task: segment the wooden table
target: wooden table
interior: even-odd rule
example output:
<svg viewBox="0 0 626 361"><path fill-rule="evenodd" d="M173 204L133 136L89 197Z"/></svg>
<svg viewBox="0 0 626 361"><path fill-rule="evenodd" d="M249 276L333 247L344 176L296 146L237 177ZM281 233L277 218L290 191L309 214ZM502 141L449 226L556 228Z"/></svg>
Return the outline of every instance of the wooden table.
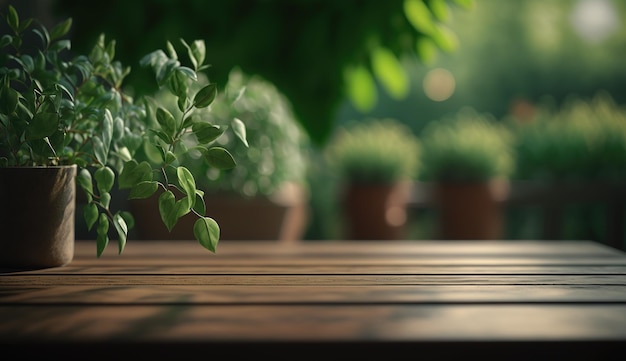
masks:
<svg viewBox="0 0 626 361"><path fill-rule="evenodd" d="M78 241L74 262L62 268L0 273L0 347L4 352L17 351L23 356L73 356L77 359L108 357L113 361L123 355L172 357L177 361L183 353L204 358L245 356L297 359L303 356L327 357L335 352L352 356L380 356L383 361L398 355L415 359L430 355L439 359L471 356L501 360L546 356L584 356L594 360L614 355L623 360L626 349L626 253L599 244L581 241L499 241L495 242L391 241L309 241L296 243L221 241L216 255L204 250L194 241L130 241L122 255L117 255L114 243L97 259L95 242Z"/></svg>

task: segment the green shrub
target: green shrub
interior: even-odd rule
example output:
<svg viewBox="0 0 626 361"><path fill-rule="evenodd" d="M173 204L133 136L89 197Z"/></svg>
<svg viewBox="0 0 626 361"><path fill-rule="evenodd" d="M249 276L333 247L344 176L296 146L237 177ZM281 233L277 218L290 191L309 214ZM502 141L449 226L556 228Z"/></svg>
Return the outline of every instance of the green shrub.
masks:
<svg viewBox="0 0 626 361"><path fill-rule="evenodd" d="M427 181L481 181L497 177L508 178L513 171L514 161L512 151L511 134L505 126L498 122L490 114L481 114L470 108L463 108L451 118L431 122L425 127L420 136L422 143L421 159L422 165L421 179Z"/></svg>
<svg viewBox="0 0 626 361"><path fill-rule="evenodd" d="M383 119L369 119L339 128L327 146L325 155L331 167L336 171L338 176L345 180L358 183L381 184L404 180L412 180L416 178L419 170L419 164L420 144L417 138L407 126L392 118Z"/></svg>
<svg viewBox="0 0 626 361"><path fill-rule="evenodd" d="M619 107L607 93L600 93L590 100L572 98L562 108L555 110L544 105L540 107L529 123L517 123L515 127L517 141L516 145L517 167L516 177L522 179L557 179L561 180L602 179L623 179L626 175L626 109Z"/></svg>

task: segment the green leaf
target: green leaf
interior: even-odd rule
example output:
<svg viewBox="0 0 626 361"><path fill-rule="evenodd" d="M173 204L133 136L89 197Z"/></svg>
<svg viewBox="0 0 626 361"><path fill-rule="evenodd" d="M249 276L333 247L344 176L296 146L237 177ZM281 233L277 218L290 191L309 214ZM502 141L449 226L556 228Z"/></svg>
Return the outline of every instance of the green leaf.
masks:
<svg viewBox="0 0 626 361"><path fill-rule="evenodd" d="M26 139L28 140L41 139L51 135L57 130L59 122L59 118L58 114L50 112L44 113L36 113L31 121L29 125L26 129Z"/></svg>
<svg viewBox="0 0 626 361"><path fill-rule="evenodd" d="M176 121L173 115L167 110L165 108L159 107L156 112L157 121L161 127L165 134L167 134L170 139L173 138L176 132Z"/></svg>
<svg viewBox="0 0 626 361"><path fill-rule="evenodd" d="M107 166L99 168L95 171L94 175L99 193L103 193L108 192L112 189L114 183L115 175L112 169Z"/></svg>
<svg viewBox="0 0 626 361"><path fill-rule="evenodd" d="M96 136L94 136L93 138L92 136L93 150L94 154L96 158L100 164L105 164L106 162L107 156L107 152L104 144L100 138Z"/></svg>
<svg viewBox="0 0 626 361"><path fill-rule="evenodd" d="M136 160L132 160L125 163L122 171L118 178L119 189L129 189L133 187L139 183L145 181L152 181L152 167L146 160L138 164Z"/></svg>
<svg viewBox="0 0 626 361"><path fill-rule="evenodd" d="M197 138L199 143L203 144L207 144L213 141L221 136L225 131L219 126L208 123L193 123L192 128L193 133L195 134Z"/></svg>
<svg viewBox="0 0 626 361"><path fill-rule="evenodd" d="M195 212L201 215L205 215L206 211L206 205L204 197L204 192L200 190L196 189L196 200L193 208Z"/></svg>
<svg viewBox="0 0 626 361"><path fill-rule="evenodd" d="M18 105L19 93L13 89L6 87L2 87L0 90L0 97L4 100L0 104L0 113L5 114L11 114L16 111Z"/></svg>
<svg viewBox="0 0 626 361"><path fill-rule="evenodd" d="M82 168L78 173L76 179L79 185L87 194L92 195L93 195L93 185L91 173L85 168Z"/></svg>
<svg viewBox="0 0 626 361"><path fill-rule="evenodd" d="M128 230L133 228L135 223L133 215L130 212L126 211L120 211L119 213L120 215L124 220L127 225Z"/></svg>
<svg viewBox="0 0 626 361"><path fill-rule="evenodd" d="M219 241L220 233L220 229L218 223L213 219L209 217L200 217L194 224L193 231L196 239L203 247L210 251L214 253L216 252L217 245Z"/></svg>
<svg viewBox="0 0 626 361"><path fill-rule="evenodd" d="M176 160L177 162L177 156L172 152L168 150L165 154L165 159L164 159L166 164L173 164Z"/></svg>
<svg viewBox="0 0 626 361"><path fill-rule="evenodd" d="M231 126L235 134L246 147L250 147L249 146L247 139L246 127L243 121L242 122L239 118L235 117L231 122Z"/></svg>
<svg viewBox="0 0 626 361"><path fill-rule="evenodd" d="M458 39L453 31L447 27L443 25L436 26L436 31L433 35L433 39L438 46L443 50L450 53L457 49L458 45Z"/></svg>
<svg viewBox="0 0 626 361"><path fill-rule="evenodd" d="M50 40L54 40L63 36L67 34L71 28L72 24L72 18L69 18L64 21L56 25L50 32Z"/></svg>
<svg viewBox="0 0 626 361"><path fill-rule="evenodd" d="M424 34L430 35L435 32L435 25L431 16L431 13L427 6L423 0L404 0L404 12L406 17L411 25L418 31Z"/></svg>
<svg viewBox="0 0 626 361"><path fill-rule="evenodd" d="M149 197L157 191L158 187L158 182L154 181L142 181L137 184L131 188L128 199L144 199Z"/></svg>
<svg viewBox="0 0 626 361"><path fill-rule="evenodd" d="M100 198L100 202L101 202L103 207L108 209L110 204L111 198L111 197L110 193L106 192L105 193L101 193Z"/></svg>
<svg viewBox="0 0 626 361"><path fill-rule="evenodd" d="M212 83L203 88L195 95L194 100L194 106L198 108L204 108L209 106L214 100L217 94L217 86Z"/></svg>
<svg viewBox="0 0 626 361"><path fill-rule="evenodd" d="M183 198L188 203L184 206L188 208L193 208L196 200L196 187L195 180L191 172L186 168L182 166L177 168L177 175L178 181L183 191L188 197Z"/></svg>
<svg viewBox="0 0 626 361"><path fill-rule="evenodd" d="M408 77L406 74L402 65L392 51L382 47L377 47L372 53L372 67L374 73L388 93L397 100L404 98L408 94L409 86Z"/></svg>
<svg viewBox="0 0 626 361"><path fill-rule="evenodd" d="M186 43L182 38L181 43L186 47L189 57L197 72L199 68L203 63L205 59L206 49L205 42L202 40L196 40L190 45Z"/></svg>
<svg viewBox="0 0 626 361"><path fill-rule="evenodd" d="M162 193L159 197L159 210L162 220L168 231L171 231L176 224L179 217L187 213L184 209L184 203L180 201L177 202L173 193L169 190Z"/></svg>
<svg viewBox="0 0 626 361"><path fill-rule="evenodd" d="M93 226L97 220L99 214L97 206L95 203L90 202L86 204L83 210L84 217L87 227L88 230L91 230Z"/></svg>
<svg viewBox="0 0 626 361"><path fill-rule="evenodd" d="M364 66L358 65L346 69L344 72L344 79L346 84L348 97L357 110L366 113L372 110L377 102L377 96L376 83L368 70Z"/></svg>
<svg viewBox="0 0 626 361"><path fill-rule="evenodd" d="M127 225L123 217L118 213L113 216L113 223L118 235L118 253L121 254L125 247L127 239L128 229Z"/></svg>
<svg viewBox="0 0 626 361"><path fill-rule="evenodd" d="M114 123L112 115L109 109L106 107L102 121L102 130L101 134L102 146L100 157L99 158L97 153L96 155L102 164L106 164L110 147L112 141L113 133L113 123Z"/></svg>
<svg viewBox="0 0 626 361"><path fill-rule="evenodd" d="M11 29L15 32L17 32L19 28L19 17L17 12L15 8L11 5L9 5L9 9L7 16L7 22Z"/></svg>
<svg viewBox="0 0 626 361"><path fill-rule="evenodd" d="M109 240L108 234L109 226L109 220L105 213L100 213L98 225L97 230L97 257L99 258L102 254L108 244Z"/></svg>
<svg viewBox="0 0 626 361"><path fill-rule="evenodd" d="M171 144L174 142L173 137L169 135L163 131L154 129L149 129L149 131L155 135L167 144Z"/></svg>
<svg viewBox="0 0 626 361"><path fill-rule="evenodd" d="M216 146L208 149L204 154L205 158L210 165L218 169L222 170L231 169L235 167L236 163L233 157L228 150L224 149L226 148Z"/></svg>

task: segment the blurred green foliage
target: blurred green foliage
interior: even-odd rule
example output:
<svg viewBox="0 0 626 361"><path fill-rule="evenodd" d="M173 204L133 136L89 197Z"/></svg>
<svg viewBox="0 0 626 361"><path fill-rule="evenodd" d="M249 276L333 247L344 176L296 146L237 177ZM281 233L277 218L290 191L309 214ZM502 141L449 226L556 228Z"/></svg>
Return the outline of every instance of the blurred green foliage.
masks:
<svg viewBox="0 0 626 361"><path fill-rule="evenodd" d="M422 170L420 174L421 179L427 181L461 182L484 181L495 177L508 178L514 170L514 165L512 135L506 127L489 114L480 114L472 108L463 108L453 117L429 123L420 136L422 145L421 158Z"/></svg>
<svg viewBox="0 0 626 361"><path fill-rule="evenodd" d="M615 103L612 97L607 92L601 92L590 100L572 97L561 107L556 109L548 103L539 107L530 119L516 120L511 124L516 136L516 179L550 180L556 181L607 180L626 179L626 108Z"/></svg>
<svg viewBox="0 0 626 361"><path fill-rule="evenodd" d="M150 0L89 2L80 0L55 0L56 14L74 17L73 42L79 51L102 32L117 40L118 58L128 64L136 64L140 55L166 39L173 41L179 38L203 38L213 65L211 81L225 85L230 68L238 66L248 74L259 74L275 84L291 101L297 117L316 144L322 144L331 133L336 111L342 101L348 96L360 111L370 110L377 100L377 83L396 99L407 95L409 88L402 62L404 58L429 59L439 50L452 51L457 45L456 36L444 23L448 20L451 6L470 9L474 0L394 0L378 1L356 0L234 0L224 1L188 0ZM133 74L133 78L128 80L140 94L151 86L148 77Z"/></svg>
<svg viewBox="0 0 626 361"><path fill-rule="evenodd" d="M418 139L407 126L390 117L385 119L366 119L338 129L327 145L325 153L331 171L336 173L340 181L355 183L372 184L388 184L400 181L411 181L416 179L419 169L420 144Z"/></svg>

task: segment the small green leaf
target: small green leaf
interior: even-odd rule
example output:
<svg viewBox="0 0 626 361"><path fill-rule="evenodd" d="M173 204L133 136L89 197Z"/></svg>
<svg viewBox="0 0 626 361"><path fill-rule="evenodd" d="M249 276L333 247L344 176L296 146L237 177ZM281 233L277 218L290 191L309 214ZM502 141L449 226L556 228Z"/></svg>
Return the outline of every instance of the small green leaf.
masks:
<svg viewBox="0 0 626 361"><path fill-rule="evenodd" d="M149 129L150 132L154 134L159 138L165 142L167 144L171 144L175 141L173 141L173 137L169 135L163 131L154 129Z"/></svg>
<svg viewBox="0 0 626 361"><path fill-rule="evenodd" d="M199 143L203 144L207 144L213 141L221 136L225 131L219 126L208 123L193 123L192 128L193 133L195 134L197 138Z"/></svg>
<svg viewBox="0 0 626 361"><path fill-rule="evenodd" d="M100 203L101 203L103 207L108 209L110 204L111 198L111 194L107 192L103 193L101 193L100 198Z"/></svg>
<svg viewBox="0 0 626 361"><path fill-rule="evenodd" d="M154 181L142 181L137 184L131 188L128 199L144 199L149 197L157 191L158 187L158 182Z"/></svg>
<svg viewBox="0 0 626 361"><path fill-rule="evenodd" d="M222 170L231 169L235 167L236 163L233 157L228 150L224 149L226 148L216 146L208 149L204 154L205 158L210 165L218 169Z"/></svg>
<svg viewBox="0 0 626 361"><path fill-rule="evenodd" d="M202 217L197 219L193 226L194 235L197 241L205 248L214 253L216 252L217 245L219 241L220 233L220 229L218 223L213 219L209 217Z"/></svg>
<svg viewBox="0 0 626 361"><path fill-rule="evenodd" d="M130 212L126 211L120 211L119 213L120 215L124 220L127 225L128 230L133 228L135 223L133 215Z"/></svg>
<svg viewBox="0 0 626 361"><path fill-rule="evenodd" d="M433 19L432 19L430 10L427 6L423 0L404 0L404 12L406 17L413 27L418 31L424 34L430 35L435 32L435 27Z"/></svg>
<svg viewBox="0 0 626 361"><path fill-rule="evenodd" d="M12 114L16 110L18 105L19 93L15 90L11 88L6 87L2 87L0 90L0 97L4 100L0 104L0 113L5 114Z"/></svg>
<svg viewBox="0 0 626 361"><path fill-rule="evenodd" d="M103 193L108 192L112 189L114 183L115 175L112 169L107 166L98 168L95 172L94 175L99 193Z"/></svg>
<svg viewBox="0 0 626 361"><path fill-rule="evenodd" d="M119 189L129 189L133 187L139 183L143 181L152 181L152 169L150 164L146 160L138 164L136 160L132 160L125 163L122 171L118 178Z"/></svg>
<svg viewBox="0 0 626 361"><path fill-rule="evenodd" d="M172 164L177 161L177 156L172 152L168 150L165 154L165 159L164 159L166 164Z"/></svg>
<svg viewBox="0 0 626 361"><path fill-rule="evenodd" d="M113 216L113 223L118 235L118 253L121 254L125 247L127 239L128 229L127 225L123 217L118 213Z"/></svg>
<svg viewBox="0 0 626 361"><path fill-rule="evenodd" d="M205 215L206 211L206 205L204 197L204 192L200 190L196 189L196 200L193 208L195 212L201 215Z"/></svg>
<svg viewBox="0 0 626 361"><path fill-rule="evenodd" d="M56 25L50 32L50 40L54 40L63 36L67 34L71 28L72 24L72 18L69 18L64 21Z"/></svg>
<svg viewBox="0 0 626 361"><path fill-rule="evenodd" d="M161 218L168 231L171 231L176 224L179 217L180 202L176 202L174 194L169 190L162 193L159 197L159 210Z"/></svg>
<svg viewBox="0 0 626 361"><path fill-rule="evenodd" d="M246 127L243 121L242 122L239 118L235 117L231 122L231 126L235 134L247 148L249 146L247 139L247 136Z"/></svg>
<svg viewBox="0 0 626 361"><path fill-rule="evenodd" d="M397 100L403 99L408 94L409 88L409 78L406 74L402 65L393 52L383 47L379 47L374 50L371 55L372 59L372 66L373 72L390 95Z"/></svg>
<svg viewBox="0 0 626 361"><path fill-rule="evenodd" d="M187 203L186 208L193 208L195 203L196 197L196 187L195 180L191 172L186 168L182 166L177 168L177 175L178 181L183 191L187 196L185 198Z"/></svg>
<svg viewBox="0 0 626 361"><path fill-rule="evenodd" d="M19 17L17 12L15 8L11 5L9 5L9 11L7 15L7 22L8 24L14 32L17 32L19 28Z"/></svg>
<svg viewBox="0 0 626 361"><path fill-rule="evenodd" d="M93 185L91 173L85 168L82 168L78 173L76 179L79 185L87 194L92 195L93 195Z"/></svg>
<svg viewBox="0 0 626 361"><path fill-rule="evenodd" d="M377 93L376 84L370 72L363 66L356 66L345 69L344 76L347 89L347 95L350 100L357 110L366 113L372 110L377 102Z"/></svg>
<svg viewBox="0 0 626 361"><path fill-rule="evenodd" d="M99 214L98 209L95 203L89 202L91 203L86 204L83 210L84 217L87 227L88 230L91 230L93 226L97 220Z"/></svg>
<svg viewBox="0 0 626 361"><path fill-rule="evenodd" d="M167 110L165 108L159 107L156 112L156 117L157 121L161 127L165 134L167 134L170 138L175 136L176 130L176 121L173 115Z"/></svg>
<svg viewBox="0 0 626 361"><path fill-rule="evenodd" d="M109 226L109 220L105 213L100 213L98 225L97 230L97 257L99 258L102 254L108 244L109 240L108 234Z"/></svg>
<svg viewBox="0 0 626 361"><path fill-rule="evenodd" d="M212 83L203 88L195 95L194 100L194 106L198 108L204 108L209 106L214 100L217 94L217 86Z"/></svg>
<svg viewBox="0 0 626 361"><path fill-rule="evenodd" d="M100 138L96 136L93 136L92 139L94 155L100 164L106 164L107 154L104 144Z"/></svg>

